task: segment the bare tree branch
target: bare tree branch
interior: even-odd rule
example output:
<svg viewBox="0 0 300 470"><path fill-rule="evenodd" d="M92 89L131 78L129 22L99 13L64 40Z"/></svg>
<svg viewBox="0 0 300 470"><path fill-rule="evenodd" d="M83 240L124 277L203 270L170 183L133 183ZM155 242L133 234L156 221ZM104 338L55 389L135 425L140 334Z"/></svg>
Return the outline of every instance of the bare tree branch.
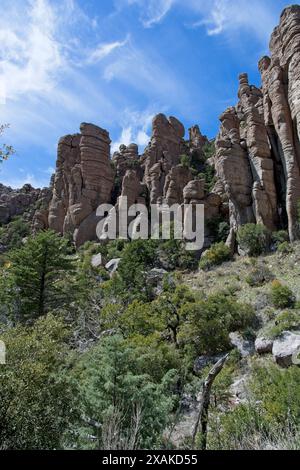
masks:
<svg viewBox="0 0 300 470"><path fill-rule="evenodd" d="M201 450L206 450L207 440L207 434L208 414L209 410L211 389L214 381L223 368L228 357L228 353L227 355L220 359L214 366L210 371L203 384L202 389L202 394L201 398L199 411L196 423L193 431L192 440L192 447L194 450L195 446L196 437L197 435L200 422L201 424Z"/></svg>

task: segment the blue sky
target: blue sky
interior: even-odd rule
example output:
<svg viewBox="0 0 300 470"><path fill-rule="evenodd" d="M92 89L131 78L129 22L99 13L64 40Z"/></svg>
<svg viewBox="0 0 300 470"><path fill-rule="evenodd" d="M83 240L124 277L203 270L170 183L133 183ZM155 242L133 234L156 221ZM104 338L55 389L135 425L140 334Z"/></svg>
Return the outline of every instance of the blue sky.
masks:
<svg viewBox="0 0 300 470"><path fill-rule="evenodd" d="M92 122L109 130L112 141L112 151L121 143L137 142L141 151L149 139L152 116L160 111L175 116L183 122L186 128L197 123L205 134L214 138L218 129L218 117L225 108L236 103L238 73L248 72L251 83L260 84L257 63L260 57L268 52L269 35L278 22L281 11L288 3L284 0L65 0L0 0L1 9L0 24L0 123L10 123L10 128L5 135L6 142L14 145L18 153L0 167L0 181L17 188L28 181L35 186L46 186L55 166L57 141L61 135L77 132L81 121Z"/></svg>

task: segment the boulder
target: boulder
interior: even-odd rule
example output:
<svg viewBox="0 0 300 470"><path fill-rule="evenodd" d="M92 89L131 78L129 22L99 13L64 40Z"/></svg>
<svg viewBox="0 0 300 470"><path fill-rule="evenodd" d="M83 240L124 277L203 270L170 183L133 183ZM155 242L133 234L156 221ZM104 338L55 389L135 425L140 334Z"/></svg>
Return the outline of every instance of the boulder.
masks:
<svg viewBox="0 0 300 470"><path fill-rule="evenodd" d="M273 345L273 340L262 336L263 337L258 337L255 341L255 351L260 355L271 353L272 353Z"/></svg>
<svg viewBox="0 0 300 470"><path fill-rule="evenodd" d="M272 353L275 359L276 363L282 367L286 368L292 365L295 361L297 357L297 353L300 354L300 332L293 332L285 331L279 338L275 339L273 346Z"/></svg>
<svg viewBox="0 0 300 470"><path fill-rule="evenodd" d="M103 255L100 252L99 254L93 255L91 260L91 264L93 268L97 268L104 265Z"/></svg>
<svg viewBox="0 0 300 470"><path fill-rule="evenodd" d="M110 275L114 274L118 269L119 264L121 260L121 258L116 258L111 260L105 264L105 268L108 272L109 270Z"/></svg>
<svg viewBox="0 0 300 470"><path fill-rule="evenodd" d="M234 332L229 334L229 336L232 346L233 346L239 351L240 355L244 358L253 355L255 351L254 344L254 342L250 340L245 340L240 333L236 332Z"/></svg>

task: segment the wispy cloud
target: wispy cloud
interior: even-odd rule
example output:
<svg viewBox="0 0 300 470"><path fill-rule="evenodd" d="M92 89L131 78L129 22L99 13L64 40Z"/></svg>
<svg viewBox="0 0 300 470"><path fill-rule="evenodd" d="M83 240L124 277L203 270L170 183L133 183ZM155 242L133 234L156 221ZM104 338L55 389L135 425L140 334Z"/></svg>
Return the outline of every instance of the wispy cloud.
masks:
<svg viewBox="0 0 300 470"><path fill-rule="evenodd" d="M200 19L191 24L195 27L205 26L208 35L212 36L221 34L240 33L250 32L263 42L267 41L273 28L276 23L277 19L272 8L272 3L264 2L260 0L241 0L237 3L230 0L213 0L210 4L209 8L200 0L199 3L191 0L190 6L194 11L200 15ZM253 12L255 12L255 20L253 17Z"/></svg>
<svg viewBox="0 0 300 470"><path fill-rule="evenodd" d="M122 41L117 41L106 43L99 44L95 49L91 51L89 56L87 59L87 63L92 64L94 64L100 61L111 54L112 52L125 46L128 42L131 36L127 35L125 39Z"/></svg>
<svg viewBox="0 0 300 470"><path fill-rule="evenodd" d="M140 20L145 28L153 27L164 20L173 7L182 13L183 9L183 16L188 17L187 12L191 13L195 18L186 22L191 27L205 27L208 35L212 36L235 31L241 31L246 28L260 39L265 41L275 23L275 18L272 9L272 2L263 2L260 0L238 0L240 1L224 0L187 0L183 2L180 0L124 0L127 5L137 5L140 9ZM255 12L255 20L253 17L253 12Z"/></svg>

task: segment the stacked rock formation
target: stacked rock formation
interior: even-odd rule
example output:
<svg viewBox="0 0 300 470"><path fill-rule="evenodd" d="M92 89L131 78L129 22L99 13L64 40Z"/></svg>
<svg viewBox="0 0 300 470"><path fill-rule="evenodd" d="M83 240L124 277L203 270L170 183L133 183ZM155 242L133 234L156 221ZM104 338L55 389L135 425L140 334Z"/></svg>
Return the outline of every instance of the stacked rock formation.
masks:
<svg viewBox="0 0 300 470"><path fill-rule="evenodd" d="M62 137L59 142L56 172L53 184L53 194L49 205L49 209L37 212L34 221L34 228L46 228L46 221L48 217L48 227L62 234L71 234L78 247L86 241L96 238L96 226L100 219L95 212L101 203L114 204L116 212L121 212L133 204L183 204L186 197L186 186L194 180L191 169L180 163L182 155L196 155L200 161L203 156L203 146L209 142L201 133L198 126L190 128L190 141L184 141L185 128L177 119L160 114L154 117L151 140L141 157L138 153L137 144L121 145L119 151L115 152L110 162L110 143L109 134L104 130L91 124L81 124L81 133ZM206 197L207 213L218 213L220 206L219 195ZM205 199L204 188L200 195L201 199ZM107 221L114 214L110 211ZM128 223L133 219L128 216ZM125 195L127 200L125 205Z"/></svg>
<svg viewBox="0 0 300 470"><path fill-rule="evenodd" d="M83 123L80 128L81 134L69 135L62 138L58 145L58 155L55 179L53 189L53 197L49 209L49 228L63 234L72 234L77 246L94 238L97 223L96 210L100 204L110 201L113 186L114 174L110 160L110 141L108 132L91 124Z"/></svg>
<svg viewBox="0 0 300 470"><path fill-rule="evenodd" d="M99 220L96 214L97 207L102 203L112 204L117 212L125 210L125 195L129 206L137 203L162 205L184 204L204 204L206 219L229 216L231 229L228 242L234 248L236 230L242 225L250 222L263 224L271 230L288 229L291 241L299 237L298 209L300 195L300 6L294 5L283 10L279 25L272 34L270 45L271 57L263 57L259 63L262 79L262 89L249 84L247 74L241 74L239 79L238 104L227 109L220 117L221 127L215 143L216 154L207 160L204 154L209 141L202 135L198 126L189 128L189 139L185 140L185 127L175 118L159 114L154 117L151 140L140 157L137 144L121 145L110 161L110 140L108 132L94 125L83 123L80 128L80 133L63 137L59 142L55 177L51 188L42 192L24 188L20 194L0 188L0 222L5 223L12 217L40 198L38 207L33 222L34 230L50 228L62 234L71 234L77 246L96 237L96 226ZM210 193L205 190L205 182L194 177L207 169L207 165L213 166L218 180Z"/></svg>
<svg viewBox="0 0 300 470"><path fill-rule="evenodd" d="M263 57L258 65L262 75L262 90L249 85L247 74L240 75L239 98L238 106L227 109L220 117L221 127L216 142L216 170L229 201L231 232L231 239L239 226L251 222L262 223L271 230L278 228L288 228L291 241L298 237L297 209L300 199L300 146L299 142L300 130L300 102L299 98L300 84L300 6L295 5L285 9L281 15L280 24L273 32L270 44L271 57Z"/></svg>

